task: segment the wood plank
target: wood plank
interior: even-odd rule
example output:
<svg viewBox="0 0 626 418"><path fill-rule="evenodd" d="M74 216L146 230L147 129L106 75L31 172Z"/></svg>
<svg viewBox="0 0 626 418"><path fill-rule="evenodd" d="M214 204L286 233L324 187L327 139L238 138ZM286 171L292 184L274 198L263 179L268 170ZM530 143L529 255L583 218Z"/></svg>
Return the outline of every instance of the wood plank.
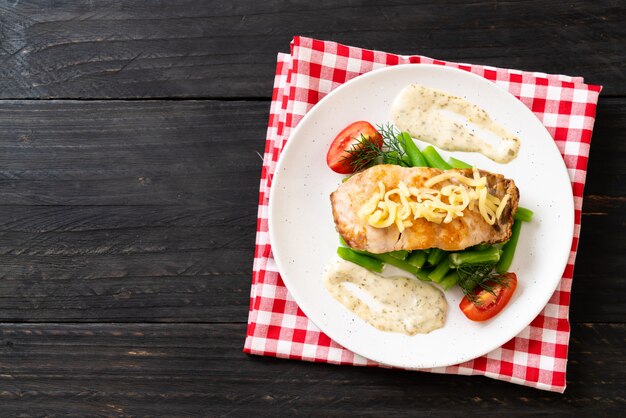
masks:
<svg viewBox="0 0 626 418"><path fill-rule="evenodd" d="M571 318L575 321L610 321L623 322L624 314L623 303L619 301L619 295L626 291L626 285L623 280L626 269L626 242L623 238L626 234L626 226L623 215L626 210L626 164L626 143L620 139L626 128L626 101L621 98L601 98L598 109L590 153L583 211L581 235L574 277L571 306Z"/></svg>
<svg viewBox="0 0 626 418"><path fill-rule="evenodd" d="M92 102L70 101L2 101L0 106L0 202L5 205L204 205L209 203L243 207L254 206L257 200L261 161L258 153L263 151L269 103L265 102L165 101L100 101Z"/></svg>
<svg viewBox="0 0 626 418"><path fill-rule="evenodd" d="M360 416L418 415L435 413L442 416L453 415L471 408L482 413L497 410L499 414L521 416L570 414L574 416L607 415L623 410L622 388L626 373L625 361L626 325L582 324L573 326L568 368L568 387L565 396L479 377L451 376L396 370L335 366L248 356L241 352L245 326L229 324L205 325L176 324L164 325L103 324L99 325L41 324L24 325L0 324L0 400L5 415L41 416L54 414L137 416L166 414L170 416L245 415L345 415L346 410Z"/></svg>
<svg viewBox="0 0 626 418"><path fill-rule="evenodd" d="M366 1L347 6L328 0L315 2L243 1L207 3L201 0L162 2L156 7L148 0L124 2L115 1L61 0L46 2L31 0L1 5L0 32L1 41L0 56L1 98L253 97L270 97L277 51L288 52L293 34L301 34L363 47L405 54L419 53L441 59L555 73L585 76L589 82L606 85L605 93L613 95L626 93L625 53L624 48L626 9L622 3L609 0L598 2L573 1L481 2L392 2Z"/></svg>
<svg viewBox="0 0 626 418"><path fill-rule="evenodd" d="M585 190L585 195L594 195L620 197L626 196L626 155L626 142L621 139L626 131L626 98L611 98L601 97L597 110L597 117L591 142L590 155L588 166L588 175Z"/></svg>
<svg viewBox="0 0 626 418"><path fill-rule="evenodd" d="M573 321L623 322L626 312L621 296L626 292L626 284L624 280L624 271L626 271L626 242L623 238L626 234L626 226L623 215L626 210L626 197L614 198L592 196L587 198L584 206L589 212L583 215L579 248L575 266L570 313Z"/></svg>
<svg viewBox="0 0 626 418"><path fill-rule="evenodd" d="M248 309L257 209L251 204L241 205L212 205L208 207L162 206L34 207L14 206L0 207L0 265L0 318L6 320L29 321L71 320L78 321L212 321L245 321Z"/></svg>

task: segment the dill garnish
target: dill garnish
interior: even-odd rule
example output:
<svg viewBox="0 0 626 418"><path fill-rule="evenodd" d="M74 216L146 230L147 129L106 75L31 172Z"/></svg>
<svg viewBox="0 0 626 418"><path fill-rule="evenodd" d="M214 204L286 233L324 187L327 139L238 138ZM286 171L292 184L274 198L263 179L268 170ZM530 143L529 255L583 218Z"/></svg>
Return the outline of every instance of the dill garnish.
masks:
<svg viewBox="0 0 626 418"><path fill-rule="evenodd" d="M477 302L475 292L475 288L479 287L495 296L494 289L491 284L497 284L508 288L508 279L504 276L493 271L496 264L478 264L474 265L470 264L466 264L458 267L457 272L460 278L458 284L467 298L476 305Z"/></svg>
<svg viewBox="0 0 626 418"><path fill-rule="evenodd" d="M361 134L361 136L357 143L349 150L345 159L349 160L350 165L355 173L363 170L377 164L392 164L407 167L411 166L403 147L398 138L400 132L390 123L377 125L377 129L383 139L382 145Z"/></svg>

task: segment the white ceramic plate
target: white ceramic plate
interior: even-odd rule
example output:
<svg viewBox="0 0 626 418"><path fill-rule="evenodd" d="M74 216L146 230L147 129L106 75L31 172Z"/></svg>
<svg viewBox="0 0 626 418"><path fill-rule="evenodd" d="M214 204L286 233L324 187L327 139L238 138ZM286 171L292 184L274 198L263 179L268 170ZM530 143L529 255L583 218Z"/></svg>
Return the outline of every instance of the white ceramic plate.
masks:
<svg viewBox="0 0 626 418"><path fill-rule="evenodd" d="M269 230L274 257L285 284L305 314L330 338L350 350L374 361L403 368L428 368L455 364L481 356L497 348L515 336L534 319L546 304L557 286L566 265L573 236L574 214L571 184L564 163L552 138L533 113L513 96L487 80L467 72L440 66L409 64L382 69L358 77L338 88L317 104L299 123L283 151L274 176L269 203ZM379 331L363 321L330 296L324 286L322 278L325 265L335 256L338 240L332 217L329 195L340 184L342 176L327 168L325 157L330 144L338 132L354 120L366 120L375 125L389 122L391 103L401 89L411 83L418 83L462 97L486 110L494 120L522 139L518 158L507 164L498 164L477 153L454 152L454 156L483 169L502 174L515 180L521 195L520 205L535 211L533 222L524 224L511 270L517 273L519 281L517 290L506 309L493 319L484 323L469 322L458 307L462 294L458 287L445 293L449 308L445 327L427 334L413 336ZM387 268L384 273L403 274L399 269ZM420 149L428 144L417 142ZM452 154L441 151L444 158Z"/></svg>

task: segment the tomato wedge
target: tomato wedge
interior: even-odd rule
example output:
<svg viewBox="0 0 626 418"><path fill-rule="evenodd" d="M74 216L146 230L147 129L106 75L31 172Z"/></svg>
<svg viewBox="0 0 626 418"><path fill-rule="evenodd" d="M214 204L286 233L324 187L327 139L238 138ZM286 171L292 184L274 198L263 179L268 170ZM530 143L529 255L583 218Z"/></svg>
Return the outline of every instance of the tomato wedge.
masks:
<svg viewBox="0 0 626 418"><path fill-rule="evenodd" d="M511 298L517 286L517 276L513 273L505 273L502 277L502 283L490 282L485 283L493 289L493 294L479 287L478 289L474 291L474 296L476 303L472 302L466 295L460 303L459 307L468 319L475 321L485 321L497 315L507 304Z"/></svg>
<svg viewBox="0 0 626 418"><path fill-rule="evenodd" d="M382 147L383 139L380 133L369 122L363 121L356 121L345 128L338 134L331 144L327 154L327 165L334 171L341 174L349 174L354 172L351 162L353 156L348 151L355 149L359 146L362 136L366 138L380 147Z"/></svg>

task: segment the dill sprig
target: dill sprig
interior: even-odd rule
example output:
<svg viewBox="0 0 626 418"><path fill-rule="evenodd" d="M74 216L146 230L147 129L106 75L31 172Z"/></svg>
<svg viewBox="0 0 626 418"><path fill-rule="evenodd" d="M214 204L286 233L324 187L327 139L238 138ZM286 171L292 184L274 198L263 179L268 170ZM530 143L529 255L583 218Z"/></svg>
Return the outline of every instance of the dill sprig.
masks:
<svg viewBox="0 0 626 418"><path fill-rule="evenodd" d="M500 285L504 287L508 287L508 279L504 276L493 271L495 264L478 264L476 265L461 265L456 269L460 279L458 283L463 292L472 303L477 304L478 302L475 293L475 289L479 287L495 296L494 287L488 283L492 283Z"/></svg>
<svg viewBox="0 0 626 418"><path fill-rule="evenodd" d="M386 154L382 157L387 160L384 163L405 166L409 166L411 165L406 154L404 147L399 139L400 133L393 124L389 123L377 125L377 129L383 138L383 150Z"/></svg>
<svg viewBox="0 0 626 418"><path fill-rule="evenodd" d="M349 160L354 172L358 172L377 164L391 164L403 166L410 166L409 162L403 147L397 136L401 133L390 123L377 125L377 129L383 139L382 147L381 145L362 134L357 143L348 151L348 155L345 158Z"/></svg>
<svg viewBox="0 0 626 418"><path fill-rule="evenodd" d="M361 136L357 143L349 150L347 150L348 155L343 158L348 160L351 167L352 167L354 174L367 168L380 163L382 151L378 143L361 134Z"/></svg>

